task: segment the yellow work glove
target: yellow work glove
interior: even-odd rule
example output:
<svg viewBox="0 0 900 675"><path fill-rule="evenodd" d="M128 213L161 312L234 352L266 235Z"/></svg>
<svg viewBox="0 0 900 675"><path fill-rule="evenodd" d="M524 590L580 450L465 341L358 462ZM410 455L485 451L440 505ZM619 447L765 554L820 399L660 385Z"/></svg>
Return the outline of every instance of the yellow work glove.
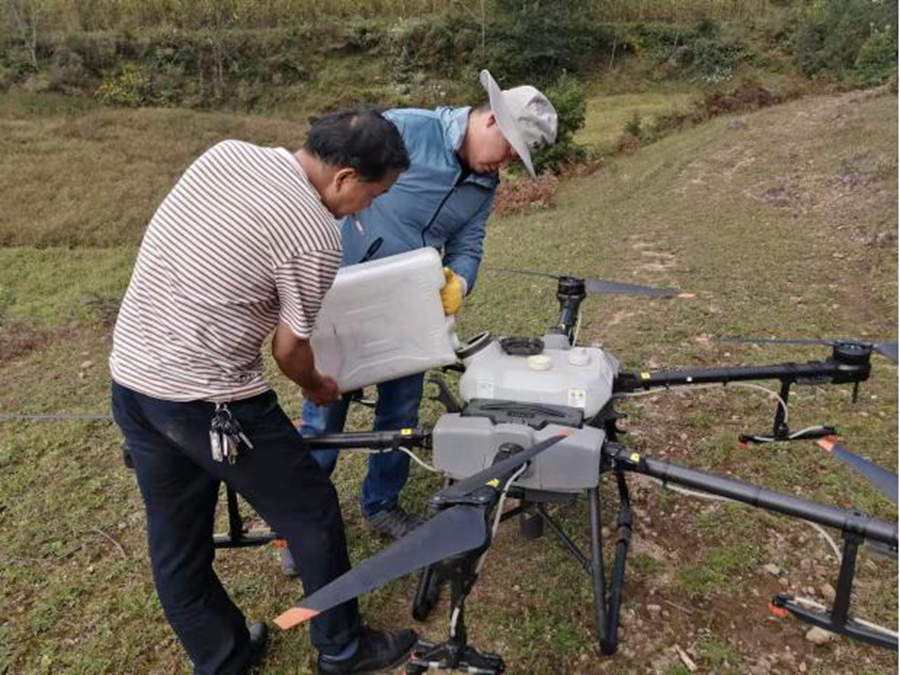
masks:
<svg viewBox="0 0 900 675"><path fill-rule="evenodd" d="M465 280L448 267L444 267L445 284L441 291L441 299L444 311L446 315L455 315L461 308L464 301L466 286Z"/></svg>

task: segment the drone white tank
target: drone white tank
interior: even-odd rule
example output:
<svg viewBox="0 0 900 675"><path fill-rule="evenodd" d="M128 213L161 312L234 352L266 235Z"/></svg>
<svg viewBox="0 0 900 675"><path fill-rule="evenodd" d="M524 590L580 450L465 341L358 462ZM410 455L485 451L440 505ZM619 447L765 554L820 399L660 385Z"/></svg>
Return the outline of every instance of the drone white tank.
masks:
<svg viewBox="0 0 900 675"><path fill-rule="evenodd" d="M586 417L595 415L611 398L613 381L619 369L618 361L599 347L578 347L570 349L543 348L539 360L534 356L522 356L507 354L496 340L462 360L467 368L459 380L459 392L464 401L480 398L561 405L583 409Z"/></svg>
<svg viewBox="0 0 900 675"><path fill-rule="evenodd" d="M335 378L344 392L453 363L457 360L455 350L458 346L453 319L444 315L440 295L444 280L440 255L433 248L426 248L342 268L325 298L311 340L318 370Z"/></svg>

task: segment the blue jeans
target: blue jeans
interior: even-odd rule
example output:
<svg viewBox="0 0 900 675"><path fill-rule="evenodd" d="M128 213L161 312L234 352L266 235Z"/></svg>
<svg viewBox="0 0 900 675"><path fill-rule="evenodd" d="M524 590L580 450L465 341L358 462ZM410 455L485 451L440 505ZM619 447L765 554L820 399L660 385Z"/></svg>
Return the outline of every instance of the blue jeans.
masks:
<svg viewBox="0 0 900 675"><path fill-rule="evenodd" d="M396 451L370 456L367 473L362 486L360 505L364 516L369 517L396 504L409 475L409 456L402 452ZM424 386L424 374L415 374L377 385L378 393L373 430L383 431L418 426L418 412ZM339 433L344 430L349 404L348 400L343 399L329 407L318 407L307 400L303 405L301 435L306 438L322 433ZM330 477L337 463L338 450L314 450L310 453Z"/></svg>
<svg viewBox="0 0 900 675"><path fill-rule="evenodd" d="M148 397L113 382L112 405L115 419L124 434L146 509L148 541L154 582L165 614L192 661L197 675L246 673L249 656L249 636L243 614L231 601L214 571L213 526L221 481L235 489L287 542L298 566L307 595L350 569L337 493L328 477L304 449L301 438L271 392L227 405L255 447L243 450L236 465L212 460L209 430L215 404L201 401L178 403ZM310 635L314 646L324 654L338 654L354 641L361 628L355 599L313 618Z"/></svg>

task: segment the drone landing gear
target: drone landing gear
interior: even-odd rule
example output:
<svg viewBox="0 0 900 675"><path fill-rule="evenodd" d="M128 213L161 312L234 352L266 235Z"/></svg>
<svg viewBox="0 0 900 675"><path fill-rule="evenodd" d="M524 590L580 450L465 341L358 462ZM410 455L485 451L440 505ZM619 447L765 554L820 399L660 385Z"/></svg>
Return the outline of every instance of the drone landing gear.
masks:
<svg viewBox="0 0 900 675"><path fill-rule="evenodd" d="M418 642L406 667L406 675L419 675L432 671L444 671L469 673L473 675L499 675L505 671L505 663L499 655L492 653L482 653L467 643L467 635L465 623L465 601L477 578L476 568L478 557L467 556L451 567L440 565L428 569L420 581L420 586L433 584L439 589L438 575L443 573L450 577L451 595L451 608L450 636L448 640L437 644L424 641Z"/></svg>
<svg viewBox="0 0 900 675"><path fill-rule="evenodd" d="M844 544L835 600L831 608L827 608L795 598L788 594L781 593L773 597L770 608L774 615L781 617L791 613L799 620L838 634L846 635L861 641L894 651L898 651L898 639L896 634L889 634L870 625L852 620L848 615L851 600L852 586L858 549L865 539L859 535L847 531L844 535Z"/></svg>
<svg viewBox="0 0 900 675"><path fill-rule="evenodd" d="M438 670L453 670L480 675L492 675L503 673L505 669L505 665L501 657L495 654L487 653L480 653L470 646L461 648L451 640L438 645L432 644L421 640L414 649L411 661L406 667L407 675L416 675L427 672L431 668ZM450 667L450 663L456 663L456 667Z"/></svg>
<svg viewBox="0 0 900 675"><path fill-rule="evenodd" d="M792 380L788 379L783 379L771 435L761 435L743 434L739 436L739 443L744 444L751 443L755 444L805 440L815 440L837 435L837 429L832 426L824 426L812 427L793 433L786 422L787 408ZM854 389L854 402L857 395L858 383L856 383Z"/></svg>
<svg viewBox="0 0 900 675"><path fill-rule="evenodd" d="M616 479L620 500L611 583L607 586L603 562L599 488L588 489L590 513L591 545L590 557L586 556L552 517L547 512L542 504L537 504L537 512L543 521L557 537L563 546L582 566L591 578L595 609L597 637L601 652L606 655L614 654L617 650L619 614L623 595L626 561L632 528L632 519L628 489L624 474L616 470Z"/></svg>
<svg viewBox="0 0 900 675"><path fill-rule="evenodd" d="M623 596L626 561L632 528L632 517L628 489L624 473L616 470L615 475L620 500L612 574L609 585L605 575L602 548L601 512L599 487L587 490L590 513L591 546L587 556L552 516L547 512L544 502L530 500L502 515L502 522L519 515L522 519L522 533L527 538L535 538L542 535L545 525L555 535L567 552L579 562L591 579L595 608L597 640L602 653L608 656L617 652L619 614ZM442 585L448 575L436 565L422 571L412 608L412 616L419 621L426 620L438 601ZM422 642L411 665L420 668L429 663L435 664L442 662L434 655L439 654L450 663L467 648L463 649L452 639L435 646ZM479 654L473 650L468 652L490 660L500 658L492 654ZM503 672L489 669L490 665L481 665L486 670L471 670L472 673ZM423 673L427 670L411 670L410 673ZM467 662L473 666L479 661L469 661L466 655ZM462 621L462 610L457 622ZM450 606L457 606L454 599Z"/></svg>
<svg viewBox="0 0 900 675"><path fill-rule="evenodd" d="M240 513L237 493L231 488L226 485L226 499L228 522L228 532L224 534L216 534L213 538L215 548L239 548L259 546L278 540L278 535L269 530L248 531L244 525L243 518ZM130 470L134 469L133 463L129 449L123 443L122 450L122 457L124 465Z"/></svg>
<svg viewBox="0 0 900 675"><path fill-rule="evenodd" d="M430 670L463 672L475 675L497 675L505 672L505 663L499 655L492 653L483 653L479 652L469 645L463 645L453 638L440 644L435 644L420 640L413 651L411 659L406 668L407 675L420 675Z"/></svg>

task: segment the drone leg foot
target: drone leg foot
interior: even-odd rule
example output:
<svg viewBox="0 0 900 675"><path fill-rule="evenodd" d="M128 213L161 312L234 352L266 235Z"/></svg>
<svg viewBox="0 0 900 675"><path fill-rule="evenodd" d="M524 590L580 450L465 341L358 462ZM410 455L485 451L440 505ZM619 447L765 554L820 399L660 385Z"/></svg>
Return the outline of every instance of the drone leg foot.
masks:
<svg viewBox="0 0 900 675"><path fill-rule="evenodd" d="M415 646L410 660L406 666L406 675L419 675L432 671L451 671L467 673L474 675L499 675L505 672L505 663L499 655L487 652L480 652L474 648L452 639L439 644L421 641Z"/></svg>

